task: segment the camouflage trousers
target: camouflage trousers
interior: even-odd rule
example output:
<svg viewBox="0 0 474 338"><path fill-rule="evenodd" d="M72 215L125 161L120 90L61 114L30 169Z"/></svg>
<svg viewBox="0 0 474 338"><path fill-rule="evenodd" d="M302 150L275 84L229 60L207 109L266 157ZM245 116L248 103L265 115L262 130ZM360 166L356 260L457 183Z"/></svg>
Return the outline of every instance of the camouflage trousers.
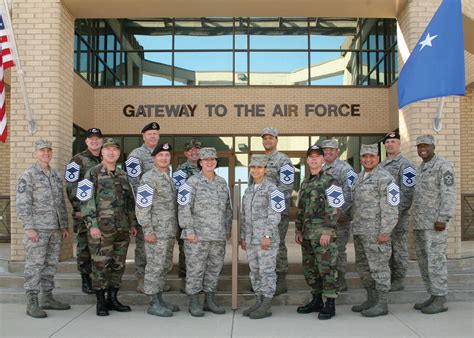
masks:
<svg viewBox="0 0 474 338"><path fill-rule="evenodd" d="M427 291L430 295L437 296L446 296L448 292L448 279L446 258L447 252L447 241L448 235L447 230L438 232L433 230L414 230L414 239L419 269Z"/></svg>
<svg viewBox="0 0 474 338"><path fill-rule="evenodd" d="M175 238L158 238L157 243L149 243L145 242L147 264L145 269L144 284L144 290L146 295L153 295L163 291L170 264L170 258L169 251L173 249L175 240ZM172 261L172 254L171 256L171 263Z"/></svg>
<svg viewBox="0 0 474 338"><path fill-rule="evenodd" d="M184 241L185 240L181 239L182 229L181 227L178 227L177 235L176 238L178 243L179 253L179 268L178 275L181 279L182 278L186 277L186 262L184 248Z"/></svg>
<svg viewBox="0 0 474 338"><path fill-rule="evenodd" d="M407 235L407 231L409 216L408 212L407 212L400 215L398 224L392 231L391 237L392 249L392 253L389 264L390 264L391 276L392 280L401 279L405 278L408 267L408 258Z"/></svg>
<svg viewBox="0 0 474 338"><path fill-rule="evenodd" d="M91 264L91 257L88 244L88 234L89 230L87 228L85 224L82 220L74 220L75 228L77 229L76 233L77 245L76 256L78 269L81 274L85 274L89 275L92 271Z"/></svg>
<svg viewBox="0 0 474 338"><path fill-rule="evenodd" d="M112 223L108 225L99 227L102 233L101 239L94 239L89 234L88 238L89 242L89 248L92 260L92 272L91 276L93 289L102 290L108 287L121 288L122 278L125 268L125 264L127 252L130 240L130 234L128 229L116 229Z"/></svg>
<svg viewBox="0 0 474 338"><path fill-rule="evenodd" d="M277 256L276 269L277 274L286 274L288 270L288 256L287 249L285 241L288 230L289 224L289 215L281 214L281 220L278 226L280 240L278 254Z"/></svg>
<svg viewBox="0 0 474 338"><path fill-rule="evenodd" d="M273 298L276 288L276 282L277 276L275 268L276 268L276 260L278 252L278 245L271 245L268 250L263 250L259 244L251 244L247 246L247 255L250 271L250 278L253 290L258 295L262 295L268 298Z"/></svg>
<svg viewBox="0 0 474 338"><path fill-rule="evenodd" d="M342 223L336 223L336 236L337 234L336 242L338 250L337 255L337 270L345 273L347 268L347 257L346 250L350 235L350 221Z"/></svg>
<svg viewBox="0 0 474 338"><path fill-rule="evenodd" d="M376 236L360 235L354 235L354 243L355 251L356 267L365 288L374 288L379 291L388 292L391 286L391 277L389 265L389 261L391 254L391 245L390 241L380 245L376 242Z"/></svg>
<svg viewBox="0 0 474 338"><path fill-rule="evenodd" d="M196 243L192 243L185 239L184 243L184 247L186 258L186 294L191 295L196 294L202 291L209 292L216 292L220 274L222 269L225 255L226 241L199 241Z"/></svg>
<svg viewBox="0 0 474 338"><path fill-rule="evenodd" d="M139 278L143 278L145 273L146 261L146 254L144 236L143 230L140 226L138 227L137 228L137 235L135 239L136 244L135 251L135 262L136 276Z"/></svg>
<svg viewBox="0 0 474 338"><path fill-rule="evenodd" d="M38 241L34 242L28 239L26 232L23 238L23 243L25 248L26 254L24 276L25 279L24 286L26 293L36 293L49 291L54 288L54 276L57 268L61 247L61 231L59 230L51 230L37 231L38 237Z"/></svg>
<svg viewBox="0 0 474 338"><path fill-rule="evenodd" d="M302 251L303 267L303 271L306 282L312 289L312 294L318 294L322 293L326 298L336 298L337 296L338 285L337 280L337 269L338 245L334 240L325 247L319 244L319 240L314 240L304 239L301 245Z"/></svg>

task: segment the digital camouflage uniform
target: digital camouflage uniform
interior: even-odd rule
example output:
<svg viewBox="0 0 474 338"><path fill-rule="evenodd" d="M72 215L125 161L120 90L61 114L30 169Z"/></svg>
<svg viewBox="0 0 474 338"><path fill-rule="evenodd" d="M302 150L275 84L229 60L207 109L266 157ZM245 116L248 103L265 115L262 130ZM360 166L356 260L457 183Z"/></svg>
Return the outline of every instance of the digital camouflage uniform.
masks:
<svg viewBox="0 0 474 338"><path fill-rule="evenodd" d="M169 250L173 248L177 229L177 216L176 189L171 177L166 173L161 172L158 168L154 167L143 175L141 179L136 200L136 214L138 222L142 226L144 235L155 234L157 238L157 243L151 243L145 242L147 262L145 270L144 288L145 294L152 295L163 292L166 276L168 272L168 267L172 264L169 260L173 258L168 255Z"/></svg>
<svg viewBox="0 0 474 338"><path fill-rule="evenodd" d="M347 261L347 257L346 250L350 235L350 215L348 215L352 202L352 195L351 188L357 179L357 175L349 164L337 158L333 163L330 164L326 162L323 167L323 170L332 176L336 180L336 184L341 187L343 192L345 203L341 210L345 217L343 217L344 221L336 223L336 237L337 235L336 243L338 247L337 270L342 273L346 273Z"/></svg>
<svg viewBox="0 0 474 338"><path fill-rule="evenodd" d="M262 295L269 298L273 298L276 287L276 260L280 241L278 225L280 222L281 216L280 211L276 205L272 209L272 194L284 196L266 177L260 185L251 184L245 191L242 201L242 207L240 231L240 238L246 242L247 247L246 251L250 269L250 277L253 289L256 295ZM264 236L271 236L271 246L266 250L261 249L261 242ZM278 200L273 204L277 204Z"/></svg>
<svg viewBox="0 0 474 338"><path fill-rule="evenodd" d="M133 150L129 155L127 159L127 162L131 161L131 164L127 163L126 164L127 177L133 189L134 196L135 197L142 175L154 167L154 162L151 154L153 150L148 148L144 143L142 146ZM142 278L144 277L146 264L146 255L143 231L139 226L137 235L135 239L136 243L135 254L135 265L137 277Z"/></svg>
<svg viewBox="0 0 474 338"><path fill-rule="evenodd" d="M54 288L54 276L59 258L61 246L61 229L68 229L68 218L61 177L55 170L43 170L38 164L34 164L24 171L18 180L16 195L16 214L23 224L25 230L34 229L38 235L38 241L34 242L28 238L25 231L23 242L26 252L24 276L25 280L24 287L27 294L35 294L49 292Z"/></svg>
<svg viewBox="0 0 474 338"><path fill-rule="evenodd" d="M82 183L86 180L92 182L88 196L81 206L81 213L88 229L95 228L100 229L102 236L98 239L93 238L89 233L88 239L92 262L92 285L95 290L104 290L108 287L120 289L124 272L127 252L130 240L130 229L137 226L134 209L134 199L131 187L127 180L126 172L117 167L115 172L109 171L102 163L88 170L84 180L78 183L78 189L81 189Z"/></svg>
<svg viewBox="0 0 474 338"><path fill-rule="evenodd" d="M186 260L186 293L191 296L201 291L213 293L217 290L219 275L222 269L225 254L226 236L231 234L232 214L229 192L226 181L221 177L217 175L213 181L208 180L201 172L187 179L186 184L180 186L178 194L178 208L179 224L182 229L181 239L186 239L188 235L195 234L199 240L196 244L185 240L184 245Z"/></svg>
<svg viewBox="0 0 474 338"><path fill-rule="evenodd" d="M302 182L298 198L298 208L296 222L295 220L296 231L302 233L303 241L301 246L302 250L303 268L304 275L307 283L312 289L313 294L322 294L327 298L336 298L338 286L337 283L337 268L338 246L336 240L336 230L337 210L329 204L330 197L327 196L326 190L333 186L337 186L336 180L331 176L322 171L317 175L311 175ZM327 235L331 236L331 241L328 246L324 246L320 245L320 239L322 235ZM342 195L342 188L339 193Z"/></svg>
<svg viewBox="0 0 474 338"><path fill-rule="evenodd" d="M448 292L447 281L448 277L446 260L448 240L448 230L440 231L434 231L434 222L448 223L455 213L456 197L456 187L453 167L447 160L435 154L429 162L422 162L417 172L417 180L414 193L412 207L412 221L415 245L420 272L428 293L432 296L446 296Z"/></svg>
<svg viewBox="0 0 474 338"><path fill-rule="evenodd" d="M91 272L91 259L88 244L88 230L84 223L82 218L76 218L76 213L81 212L81 202L76 198L77 190L77 183L83 179L87 171L100 163L100 156L98 157L94 156L88 149L75 155L66 167L65 175L67 195L72 206L73 212L74 232L77 232L77 250L76 252L78 268L81 274L89 275Z"/></svg>
<svg viewBox="0 0 474 338"><path fill-rule="evenodd" d="M379 234L391 234L398 220L398 214L399 192L396 187L392 175L379 165L367 173L361 172L352 190L353 195L352 214L352 229L354 237L354 243L356 259L356 267L365 288L385 292L390 290L391 283L389 261L391 254L391 244L389 240L383 244L377 244L377 238Z"/></svg>
<svg viewBox="0 0 474 338"><path fill-rule="evenodd" d="M400 189L400 197L398 223L392 231L391 237L392 249L392 255L390 261L391 277L392 281L404 279L408 268L408 258L407 237L409 217L409 212L412 202L414 189L416 181L416 170L414 164L400 153L393 159L387 159L381 162L381 166L391 174Z"/></svg>
<svg viewBox="0 0 474 338"><path fill-rule="evenodd" d="M178 226L177 236L177 240L179 248L179 277L184 278L186 275L186 266L184 248L184 242L181 238L182 228ZM180 184L185 182L188 178L200 172L199 168L188 161L178 166L176 170L175 174L181 170L185 175L181 181L176 182L176 186L178 189Z"/></svg>

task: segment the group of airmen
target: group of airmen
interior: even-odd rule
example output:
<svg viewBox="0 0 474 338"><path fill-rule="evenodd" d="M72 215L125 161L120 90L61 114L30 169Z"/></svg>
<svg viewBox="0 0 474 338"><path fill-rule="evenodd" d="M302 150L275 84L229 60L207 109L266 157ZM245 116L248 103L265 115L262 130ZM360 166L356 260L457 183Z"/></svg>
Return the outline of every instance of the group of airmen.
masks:
<svg viewBox="0 0 474 338"><path fill-rule="evenodd" d="M193 139L186 143L184 154L188 160L171 173L172 146L167 143L160 143L160 125L153 121L142 129L144 144L130 153L122 170L117 163L121 154L121 145L112 138L104 139L99 128L91 128L86 133L86 150L74 156L66 166L64 176L68 198L72 205L74 228L77 238L77 265L82 278L82 292L97 295L96 315L107 316L111 310L128 313L131 309L116 298L121 287L130 236L136 237L135 268L138 281L137 292L150 296L149 315L171 317L180 307L163 300L163 293L171 289L165 280L173 265L173 250L176 239L179 246L179 276L182 280L181 289L190 298L189 311L192 316L202 317L206 311L221 315L227 311L216 302L217 287L232 226L231 196L226 181L214 172L219 163L216 150ZM378 144L360 145L360 160L363 170L358 175L347 162L339 160L339 145L337 139L328 139L307 149L306 160L309 172L299 188L295 226L295 240L301 247L304 278L311 289L311 300L296 309L301 314L317 312L320 320L335 317L335 301L338 294L346 290L347 245L351 232L354 239L356 267L367 293L367 300L351 309L368 318L388 314L388 292L403 290L408 263L407 232L411 220L418 263L429 298L413 307L428 315L446 311L447 279L447 224L455 213L456 189L453 167L449 162L435 153L435 144L433 135L422 135L416 138L417 153L423 161L418 168L400 152L400 135L392 131L383 138L387 158L381 162ZM247 255L255 303L242 314L256 320L270 316L273 296L287 292L288 257L285 239L288 231L290 198L294 189L295 169L289 157L278 150L278 130L269 127L260 132L265 153L252 155L249 164L249 184L242 199L240 230L240 245ZM23 172L18 181L16 197L16 210L25 230L23 242L26 250L25 285L28 315L37 318L47 317L45 310L68 310L70 306L53 298L54 278L62 241L69 237L67 209L63 192L63 177L50 167L52 156L52 142L37 140L34 153L36 163Z"/></svg>

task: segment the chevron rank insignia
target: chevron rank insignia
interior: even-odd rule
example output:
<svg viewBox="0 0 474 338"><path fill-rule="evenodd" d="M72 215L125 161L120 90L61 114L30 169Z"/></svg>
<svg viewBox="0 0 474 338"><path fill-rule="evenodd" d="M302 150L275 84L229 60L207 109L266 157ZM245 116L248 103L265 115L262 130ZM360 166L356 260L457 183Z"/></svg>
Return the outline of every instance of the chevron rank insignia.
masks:
<svg viewBox="0 0 474 338"><path fill-rule="evenodd" d="M294 167L288 164L287 164L280 168L280 180L283 184L287 184L288 185L293 183L294 181L295 171Z"/></svg>
<svg viewBox="0 0 474 338"><path fill-rule="evenodd" d="M356 179L357 179L357 175L351 168L347 173L347 183L350 188L352 188L353 184L354 184Z"/></svg>
<svg viewBox="0 0 474 338"><path fill-rule="evenodd" d="M66 166L65 177L66 181L70 182L71 183L75 182L79 179L80 167L76 162L71 162Z"/></svg>
<svg viewBox="0 0 474 338"><path fill-rule="evenodd" d="M345 201L342 189L341 187L335 185L331 185L327 190L326 188L326 194L329 205L334 208L340 208L344 205Z"/></svg>
<svg viewBox="0 0 474 338"><path fill-rule="evenodd" d="M140 186L139 186L137 190L136 204L140 207L144 208L148 207L152 204L154 191L148 184L144 184Z"/></svg>
<svg viewBox="0 0 474 338"><path fill-rule="evenodd" d="M183 206L188 204L190 200L190 197L192 189L190 186L185 183L179 187L179 188L177 196L177 201L179 205L183 205Z"/></svg>
<svg viewBox="0 0 474 338"><path fill-rule="evenodd" d="M17 189L18 193L24 193L26 191L27 183L25 179L23 177L19 182L17 186Z"/></svg>
<svg viewBox="0 0 474 338"><path fill-rule="evenodd" d="M177 170L179 171L174 172L172 176L174 182L177 189L185 182L187 178L187 174L182 170Z"/></svg>
<svg viewBox="0 0 474 338"><path fill-rule="evenodd" d="M403 184L407 187L413 187L416 183L416 170L410 166L403 170L403 181L402 179Z"/></svg>
<svg viewBox="0 0 474 338"><path fill-rule="evenodd" d="M133 157L129 157L126 161L125 163L128 176L133 178L138 177L141 173L141 166L139 161L138 158Z"/></svg>
<svg viewBox="0 0 474 338"><path fill-rule="evenodd" d="M78 183L76 197L81 201L87 201L92 197L93 189L93 184L90 180L86 179L85 179L83 180L82 180Z"/></svg>
<svg viewBox="0 0 474 338"><path fill-rule="evenodd" d="M452 186L454 183L454 176L452 172L448 170L443 175L443 180L445 185L448 186Z"/></svg>
<svg viewBox="0 0 474 338"><path fill-rule="evenodd" d="M274 211L279 213L283 212L286 208L285 198L283 193L282 192L278 190L274 190L270 195L271 207Z"/></svg>
<svg viewBox="0 0 474 338"><path fill-rule="evenodd" d="M400 191L398 185L394 183L391 183L387 188L387 199L389 204L393 206L398 206L400 202Z"/></svg>

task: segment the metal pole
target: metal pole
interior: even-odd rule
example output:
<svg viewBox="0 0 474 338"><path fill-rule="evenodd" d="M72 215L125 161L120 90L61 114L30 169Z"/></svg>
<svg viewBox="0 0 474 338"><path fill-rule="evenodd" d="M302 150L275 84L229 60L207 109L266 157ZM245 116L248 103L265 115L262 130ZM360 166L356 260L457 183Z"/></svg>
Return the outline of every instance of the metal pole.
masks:
<svg viewBox="0 0 474 338"><path fill-rule="evenodd" d="M10 42L12 54L21 88L26 115L28 122L28 130L30 134L34 134L37 130L37 126L32 114L29 104L28 96L25 83L24 74L18 52L17 50L16 41L14 37L10 14L9 7L7 0L3 0L3 4L4 11L2 10L3 17L5 21L5 28L4 28Z"/></svg>
<svg viewBox="0 0 474 338"><path fill-rule="evenodd" d="M433 130L438 133L439 132L441 131L442 127L442 121L441 121L444 105L444 101L445 97L441 97L438 108L436 117L435 118L433 121Z"/></svg>

